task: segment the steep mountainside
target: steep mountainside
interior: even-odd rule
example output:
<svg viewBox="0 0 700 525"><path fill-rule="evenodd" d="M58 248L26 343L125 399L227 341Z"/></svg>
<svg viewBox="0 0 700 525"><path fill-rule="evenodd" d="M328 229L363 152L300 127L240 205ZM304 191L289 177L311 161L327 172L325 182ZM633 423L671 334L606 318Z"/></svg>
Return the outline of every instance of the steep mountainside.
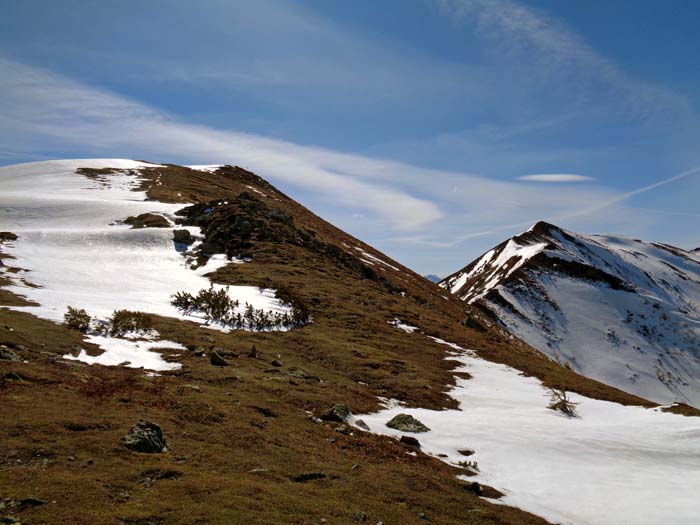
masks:
<svg viewBox="0 0 700 525"><path fill-rule="evenodd" d="M558 362L586 376L660 403L683 402L700 407L700 255L670 246L613 236L579 235L540 221L526 232L500 244L461 270L443 280L440 285L462 299L494 316L513 334Z"/></svg>
<svg viewBox="0 0 700 525"><path fill-rule="evenodd" d="M609 502L615 501L620 522L649 523L695 515L695 487L700 483L697 451L686 437L697 431L696 417L690 407L657 408L649 401L577 374L513 337L455 296L320 218L255 174L231 165L186 167L117 159L39 162L0 168L0 493L0 520L34 523L146 524L175 523L312 523L461 524L609 523ZM599 451L593 494L574 485L563 491L562 477L590 471L590 464L565 445L575 433L582 448ZM431 428L418 436L405 430L390 428L387 409L425 417ZM549 408L552 391L573 401L585 420ZM613 461L622 446L632 451L625 462ZM140 419L159 425L167 442L166 450L154 426ZM452 416L474 420L455 427ZM631 485L618 483L627 474L635 475ZM624 431L610 427L609 421L624 422ZM521 439L526 427L532 441Z"/></svg>

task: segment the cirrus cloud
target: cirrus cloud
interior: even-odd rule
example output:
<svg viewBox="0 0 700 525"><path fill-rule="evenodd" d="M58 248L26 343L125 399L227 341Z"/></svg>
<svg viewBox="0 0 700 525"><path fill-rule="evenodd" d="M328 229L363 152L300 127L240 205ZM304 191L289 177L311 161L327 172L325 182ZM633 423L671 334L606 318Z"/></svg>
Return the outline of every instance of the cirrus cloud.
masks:
<svg viewBox="0 0 700 525"><path fill-rule="evenodd" d="M588 181L596 180L592 177L575 174L565 174L534 174L518 177L518 180L533 182L558 183L589 182Z"/></svg>

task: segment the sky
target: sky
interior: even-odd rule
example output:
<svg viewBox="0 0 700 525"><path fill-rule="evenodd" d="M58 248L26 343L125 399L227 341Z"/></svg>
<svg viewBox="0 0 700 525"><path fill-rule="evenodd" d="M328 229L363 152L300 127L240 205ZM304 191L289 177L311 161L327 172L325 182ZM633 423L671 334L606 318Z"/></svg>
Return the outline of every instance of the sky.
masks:
<svg viewBox="0 0 700 525"><path fill-rule="evenodd" d="M580 233L613 233L691 248L700 247L700 62L699 3L679 0L591 1L497 0L250 0L149 0L4 0L0 28L0 165L60 158L131 158L182 164L237 164L257 173L323 217L420 273L450 274L505 239L542 219Z"/></svg>

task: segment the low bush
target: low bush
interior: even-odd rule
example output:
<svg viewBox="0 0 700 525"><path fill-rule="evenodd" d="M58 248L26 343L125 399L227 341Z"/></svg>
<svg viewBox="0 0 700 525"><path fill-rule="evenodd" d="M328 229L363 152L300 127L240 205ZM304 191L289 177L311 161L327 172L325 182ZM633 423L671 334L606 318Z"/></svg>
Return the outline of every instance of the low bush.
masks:
<svg viewBox="0 0 700 525"><path fill-rule="evenodd" d="M577 417L576 408L577 403L575 403L568 398L566 391L559 389L552 389L551 391L549 409L561 412L569 417Z"/></svg>
<svg viewBox="0 0 700 525"><path fill-rule="evenodd" d="M261 309L257 309L247 302L241 305L239 301L230 298L228 294L228 287L216 290L213 285L209 288L200 290L196 295L186 292L178 292L171 297L171 304L184 314L198 314L203 315L207 324L215 323L236 329L246 328L256 330L262 330L277 327L283 327L300 326L309 322L309 313L306 304L292 303L279 299L285 304L291 307L291 312L267 312ZM292 300L288 295L286 300Z"/></svg>
<svg viewBox="0 0 700 525"><path fill-rule="evenodd" d="M64 315L64 323L68 328L78 330L84 333L87 332L90 326L91 318L84 309L79 309L69 306L66 313Z"/></svg>
<svg viewBox="0 0 700 525"><path fill-rule="evenodd" d="M146 331L150 329L152 325L152 320L150 316L142 312L125 310L115 310L110 320L110 334L113 336L120 336L126 333L131 332Z"/></svg>

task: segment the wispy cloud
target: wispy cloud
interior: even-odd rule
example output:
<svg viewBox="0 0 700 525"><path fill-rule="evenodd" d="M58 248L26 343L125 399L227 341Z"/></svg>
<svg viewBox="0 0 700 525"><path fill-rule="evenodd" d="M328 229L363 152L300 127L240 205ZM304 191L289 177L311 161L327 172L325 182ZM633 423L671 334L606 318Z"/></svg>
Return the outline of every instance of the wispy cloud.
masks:
<svg viewBox="0 0 700 525"><path fill-rule="evenodd" d="M366 210L393 229L408 231L424 228L443 216L437 206L428 200L415 197L406 192L371 180L371 174L358 175L353 157L241 132L218 130L184 123L164 113L119 96L88 87L47 71L5 60L0 62L0 94L5 102L0 113L0 129L15 148L30 147L28 154L33 154L40 143L53 149L61 145L68 145L88 154L103 154L120 151L129 156L142 156L204 162L236 163L256 170L274 180L335 201L343 206Z"/></svg>
<svg viewBox="0 0 700 525"><path fill-rule="evenodd" d="M574 174L532 174L518 177L518 180L533 182L558 183L563 183L586 182L594 180L592 177Z"/></svg>
<svg viewBox="0 0 700 525"><path fill-rule="evenodd" d="M540 95L532 97L531 104L546 98L545 107L552 109L559 104L576 113L581 111L585 122L600 121L595 133L612 136L614 140L633 140L637 136L646 141L661 134L670 134L681 128L697 130L699 120L690 101L684 96L665 87L631 75L588 43L586 39L564 21L551 15L545 11L514 0L434 0L440 11L458 25L468 25L479 37L487 54L510 70L513 77L529 85L528 89Z"/></svg>
<svg viewBox="0 0 700 525"><path fill-rule="evenodd" d="M591 184L570 186L539 184L515 180L496 180L478 174L425 168L410 164L304 145L235 130L226 130L187 123L165 112L119 95L88 86L52 72L0 58L0 150L41 160L53 152L73 151L75 157L125 157L181 163L228 163L241 165L269 179L325 217L404 260L401 254L411 252L410 260L435 267L435 248L455 248L470 239L500 237L540 219L555 220L559 217L576 217L577 224L606 224L605 229L624 220L644 224L647 219L624 202L638 192L621 193L600 185ZM443 269L447 271L464 263L463 255L453 250ZM7 164L12 155L0 160ZM651 184L645 191L659 187Z"/></svg>

